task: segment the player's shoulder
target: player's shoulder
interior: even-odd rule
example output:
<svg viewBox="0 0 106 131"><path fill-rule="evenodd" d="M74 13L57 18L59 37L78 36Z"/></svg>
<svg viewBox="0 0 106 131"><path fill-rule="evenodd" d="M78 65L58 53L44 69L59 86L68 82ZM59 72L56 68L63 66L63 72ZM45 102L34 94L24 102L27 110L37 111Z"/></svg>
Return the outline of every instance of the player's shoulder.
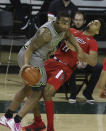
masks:
<svg viewBox="0 0 106 131"><path fill-rule="evenodd" d="M93 44L98 45L96 40L92 37L86 37L86 39L90 42L88 43L95 45Z"/></svg>
<svg viewBox="0 0 106 131"><path fill-rule="evenodd" d="M37 34L42 35L46 35L46 34L50 35L51 34L50 30L46 27L41 27L43 28L39 28L37 32Z"/></svg>
<svg viewBox="0 0 106 131"><path fill-rule="evenodd" d="M46 41L50 41L51 39L51 34L50 30L46 27L41 27L43 28L39 28L36 34L38 34L36 36L41 38L42 39Z"/></svg>
<svg viewBox="0 0 106 131"><path fill-rule="evenodd" d="M97 43L97 41L91 36L89 36L85 38L87 38L87 39L93 42Z"/></svg>
<svg viewBox="0 0 106 131"><path fill-rule="evenodd" d="M79 33L80 31L74 28L70 28L70 31L73 33Z"/></svg>

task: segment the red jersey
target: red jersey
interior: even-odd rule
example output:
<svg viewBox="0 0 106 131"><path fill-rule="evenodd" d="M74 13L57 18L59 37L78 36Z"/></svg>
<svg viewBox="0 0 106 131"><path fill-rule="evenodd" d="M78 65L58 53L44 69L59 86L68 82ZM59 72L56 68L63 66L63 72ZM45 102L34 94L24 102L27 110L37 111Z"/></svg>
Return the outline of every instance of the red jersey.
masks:
<svg viewBox="0 0 106 131"><path fill-rule="evenodd" d="M83 49L84 52L89 53L89 51L93 51L97 52L98 50L98 45L96 41L93 37L86 35L84 33L73 28L70 28L71 31L74 36L82 49Z"/></svg>
<svg viewBox="0 0 106 131"><path fill-rule="evenodd" d="M48 59L45 63L45 67L47 75L47 82L55 88L55 91L57 91L61 86L62 85L68 80L69 80L70 77L72 73L75 68L72 68L77 66L75 66L77 62L77 53L73 51L66 47L65 43L62 43L61 46L56 52L53 59ZM74 29L71 29L71 30L73 34L76 38L81 47L84 51L84 52L89 53L90 50L98 52L97 51L97 44L95 40L91 37L85 35L81 32Z"/></svg>
<svg viewBox="0 0 106 131"><path fill-rule="evenodd" d="M83 32L81 32L73 28L70 28L71 31L74 36L82 49L83 49L84 52L89 53L89 51L93 51L97 52L98 50L98 45L96 41L93 37L89 36L83 34ZM61 60L61 61L66 63L70 65L70 67L72 67L76 64L77 60L77 52L75 52L66 47L65 43L63 44L62 44L60 48L55 52L55 57Z"/></svg>

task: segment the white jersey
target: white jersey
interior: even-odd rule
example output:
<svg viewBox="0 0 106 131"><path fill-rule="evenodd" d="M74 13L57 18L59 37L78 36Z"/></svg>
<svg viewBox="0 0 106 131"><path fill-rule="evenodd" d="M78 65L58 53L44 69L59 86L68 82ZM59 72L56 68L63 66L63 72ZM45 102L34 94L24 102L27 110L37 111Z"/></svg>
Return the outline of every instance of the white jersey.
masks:
<svg viewBox="0 0 106 131"><path fill-rule="evenodd" d="M46 44L45 44L35 51L34 50L34 54L35 54L45 60L47 58L48 54L48 53L53 51L54 47L56 47L60 41L64 38L65 32L59 33L58 34L54 28L53 23L53 21L50 21L46 23L39 28L41 28L45 27L48 28L51 34L52 38L50 42ZM30 44L31 39L24 45L27 46Z"/></svg>

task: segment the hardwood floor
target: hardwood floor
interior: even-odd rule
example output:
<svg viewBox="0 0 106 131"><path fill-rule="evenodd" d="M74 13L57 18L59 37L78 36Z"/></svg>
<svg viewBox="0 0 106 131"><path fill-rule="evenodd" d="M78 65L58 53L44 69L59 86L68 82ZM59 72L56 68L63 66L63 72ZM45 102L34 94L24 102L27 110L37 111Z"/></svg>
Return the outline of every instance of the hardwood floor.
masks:
<svg viewBox="0 0 106 131"><path fill-rule="evenodd" d="M75 104L69 104L65 97L64 93L57 93L53 99L54 99L55 109L55 130L58 131L99 131L105 131L106 129L106 108L105 110L106 104L106 100L104 99L99 98L99 93L100 93L99 89L95 88L94 93L93 95L96 101L97 102L93 105L87 104L84 97L83 98L82 91L81 91L77 98L77 103ZM14 96L17 91L23 87L22 82L18 74L8 74L7 77L7 81L5 78L5 74L0 74L0 117L5 112ZM23 126L32 122L33 118L33 114L31 113L25 116L25 117L22 121L22 126ZM46 125L46 116L44 108L44 104L42 104L43 99L42 101L41 99L41 108L42 117ZM9 131L9 129L5 127L1 126L0 127L0 131Z"/></svg>

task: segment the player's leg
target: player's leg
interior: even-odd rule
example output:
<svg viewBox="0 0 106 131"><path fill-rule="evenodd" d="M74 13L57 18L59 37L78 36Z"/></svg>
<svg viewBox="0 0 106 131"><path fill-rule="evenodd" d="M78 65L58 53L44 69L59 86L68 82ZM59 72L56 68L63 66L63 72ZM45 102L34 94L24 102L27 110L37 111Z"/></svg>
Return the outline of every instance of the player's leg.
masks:
<svg viewBox="0 0 106 131"><path fill-rule="evenodd" d="M52 99L52 95L53 97L54 91L55 93L57 89L58 90L65 81L65 74L63 70L62 69L63 64L62 63L62 67L60 63L59 66L57 64L58 62L54 60L51 60L47 62L46 66L47 80L48 78L47 83L48 81L46 88L44 88L43 93L43 98L44 96L46 110L47 116L47 130L50 131L54 131L54 105ZM35 118L36 116L36 111L35 113ZM68 71L69 75L70 74L69 72L71 71ZM70 75L69 76L70 78Z"/></svg>
<svg viewBox="0 0 106 131"><path fill-rule="evenodd" d="M48 131L49 131L50 128L50 131L52 131L52 128L54 131L54 104L52 100L52 97L55 92L55 89L52 85L48 84L47 83L46 89L45 87L43 91L43 95L45 102L45 106L47 115L48 127L47 126ZM39 130L37 131L44 129L45 129L45 125L43 121L42 120L40 113L39 106L36 106L33 111L34 115L34 123L33 123L30 125L23 127L22 130L25 131L32 129L33 130Z"/></svg>
<svg viewBox="0 0 106 131"><path fill-rule="evenodd" d="M52 100L52 97L55 92L62 86L66 79L66 75L64 74L66 74L64 70L62 68L63 65L62 64L58 64L60 65L55 68L54 66L54 72L52 67L52 72L51 70L50 75L49 75L49 71L47 70L46 69L47 73L47 76L49 76L48 78L47 82L48 82L46 87L43 91L43 96L45 101L45 105L47 118L47 131L54 131L54 104ZM55 65L56 67L56 64Z"/></svg>
<svg viewBox="0 0 106 131"><path fill-rule="evenodd" d="M70 96L68 101L70 102L68 103L76 103L76 99L77 93L76 83L75 79L76 73L78 69L76 69L72 74L70 78L67 82L69 84L70 92Z"/></svg>
<svg viewBox="0 0 106 131"><path fill-rule="evenodd" d="M12 102L9 107L9 110L16 111L16 110L19 106L20 104L24 99L31 90L32 92L32 89L27 86L26 86L18 92L15 96Z"/></svg>
<svg viewBox="0 0 106 131"><path fill-rule="evenodd" d="M18 91L14 98L7 111L4 116L2 116L0 120L0 124L5 125L6 127L7 123L6 125L7 119L8 121L11 117L12 119L13 114L19 106L22 101L25 97L27 90L28 90L30 89L25 86L26 87L22 88L19 92ZM20 68L23 64L22 60L23 62L23 57L25 49L22 48L19 53L18 56L18 62L20 66Z"/></svg>
<svg viewBox="0 0 106 131"><path fill-rule="evenodd" d="M8 121L7 122L8 127L13 131L17 131L15 130L21 131L21 121L24 116L30 111L32 111L35 106L37 106L37 104L40 98L42 93L40 92L42 91L33 91L32 95L27 99L22 107L19 111L15 116L13 119L11 119Z"/></svg>
<svg viewBox="0 0 106 131"><path fill-rule="evenodd" d="M100 74L102 70L102 65L101 64L97 64L97 65L93 67L89 66L88 65L85 69L86 71L91 73L91 76L87 85L87 86L83 92L83 94L87 100L87 102L92 104L92 102L96 102L95 101L92 96L94 88L96 87L96 84L100 76Z"/></svg>
<svg viewBox="0 0 106 131"><path fill-rule="evenodd" d="M14 131L15 128L19 131L21 130L21 126L20 124L23 117L28 113L33 110L34 107L37 106L38 102L41 97L43 88L45 87L46 83L46 77L47 79L46 74L46 72L44 67L44 63L42 59L38 57L36 57L36 54L32 54L32 58L30 62L30 64L36 67L38 67L41 73L41 78L39 82L34 86L36 87L32 87L33 92L32 93L29 97L25 102L23 106L18 113L12 120L7 122L8 126Z"/></svg>
<svg viewBox="0 0 106 131"><path fill-rule="evenodd" d="M3 126L7 126L7 123L6 122L13 117L13 114L20 105L21 103L27 95L27 94L30 90L30 88L26 86L23 88L18 92L16 94L8 109L4 115L4 117L3 115L0 119L0 124L5 125Z"/></svg>
<svg viewBox="0 0 106 131"><path fill-rule="evenodd" d="M43 96L45 101L45 105L47 117L47 131L54 131L54 104L52 100L52 97L55 92L59 89L64 82L64 77L65 79L64 72L64 71L60 69L61 70L54 70L54 73L53 71L53 67L52 70L52 75L48 78L48 82L46 87L44 88L43 92ZM36 119L36 115L35 115L35 119ZM36 112L34 112L35 114L36 114Z"/></svg>
<svg viewBox="0 0 106 131"><path fill-rule="evenodd" d="M35 107L32 112L34 113L34 116L33 123L27 126L23 127L22 126L22 131L32 130L30 129L34 130L38 130L37 131L45 129L46 127L43 121L42 120L40 110L40 106L39 101ZM31 97L32 91L33 90L29 91L27 95L27 100L29 97L30 95Z"/></svg>
<svg viewBox="0 0 106 131"><path fill-rule="evenodd" d="M102 98L106 98L106 59L105 57L104 62L103 68L98 81L96 86L101 89L100 97Z"/></svg>
<svg viewBox="0 0 106 131"><path fill-rule="evenodd" d="M34 113L33 123L24 127L22 127L22 131L35 130L39 131L42 130L42 131L46 128L45 124L42 119L41 116L40 109L40 105L38 101L38 105L34 108L32 112Z"/></svg>
<svg viewBox="0 0 106 131"><path fill-rule="evenodd" d="M52 100L52 97L55 92L55 88L50 84L47 84L47 85L43 92L43 96L45 101L45 106L47 118L47 131L54 131L54 104Z"/></svg>
<svg viewBox="0 0 106 131"><path fill-rule="evenodd" d="M100 77L97 83L97 87L102 89L105 88L106 82L106 70L102 70Z"/></svg>
<svg viewBox="0 0 106 131"><path fill-rule="evenodd" d="M46 70L47 74L47 83L48 83L46 87L43 91L44 94L43 94L45 102L46 113L47 115L47 131L54 131L54 104L52 100L52 97L55 92L69 79L72 73L72 70L68 67L70 66L67 66L57 61L52 59L52 60L46 62L45 65Z"/></svg>

